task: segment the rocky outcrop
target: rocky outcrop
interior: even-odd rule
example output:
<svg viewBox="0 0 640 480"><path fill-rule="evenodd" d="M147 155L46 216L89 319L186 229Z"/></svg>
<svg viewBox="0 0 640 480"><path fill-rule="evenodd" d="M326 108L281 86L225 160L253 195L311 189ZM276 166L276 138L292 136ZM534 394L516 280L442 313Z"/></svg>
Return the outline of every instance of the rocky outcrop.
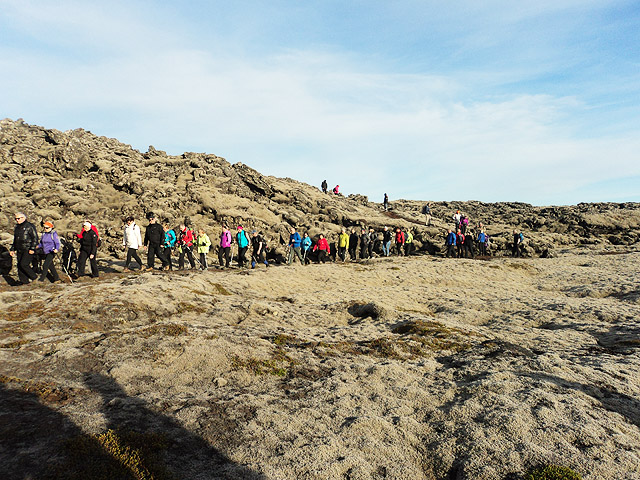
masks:
<svg viewBox="0 0 640 480"><path fill-rule="evenodd" d="M282 254L281 242L292 225L315 236L321 232L329 237L337 235L342 227L382 226L387 225L413 229L418 251L433 254L441 252L445 230L452 226L451 215L459 209L471 218L472 225L482 222L492 239L491 253L496 256L509 252L513 228L525 231L527 255L551 255L554 250L576 246L615 249L637 245L640 238L640 203L605 203L555 207L536 207L525 203L432 202L433 226L426 226L421 211L424 202L402 200L393 202L389 213L363 195L323 195L318 188L290 179L266 176L242 163L231 164L225 159L211 154L193 153L171 156L151 145L145 154L110 138L100 137L81 129L62 132L6 119L0 122L0 208L8 214L0 218L1 240L7 241L13 227L11 212L22 209L34 223L53 219L59 232L76 232L84 219L89 219L98 225L105 241L103 252L118 256L123 217L131 215L142 220L150 210L173 226L186 218L195 226L204 228L215 237L223 223L238 224L264 231L272 239L271 245Z"/></svg>

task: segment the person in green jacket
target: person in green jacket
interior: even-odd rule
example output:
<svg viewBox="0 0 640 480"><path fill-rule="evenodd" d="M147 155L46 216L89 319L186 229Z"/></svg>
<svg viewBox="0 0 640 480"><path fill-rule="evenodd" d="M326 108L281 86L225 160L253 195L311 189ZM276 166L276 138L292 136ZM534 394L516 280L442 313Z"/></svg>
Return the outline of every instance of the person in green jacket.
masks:
<svg viewBox="0 0 640 480"><path fill-rule="evenodd" d="M206 270L208 268L207 257L211 244L210 239L203 229L198 229L198 235L196 241L197 252L199 253L200 261L200 265L202 270Z"/></svg>

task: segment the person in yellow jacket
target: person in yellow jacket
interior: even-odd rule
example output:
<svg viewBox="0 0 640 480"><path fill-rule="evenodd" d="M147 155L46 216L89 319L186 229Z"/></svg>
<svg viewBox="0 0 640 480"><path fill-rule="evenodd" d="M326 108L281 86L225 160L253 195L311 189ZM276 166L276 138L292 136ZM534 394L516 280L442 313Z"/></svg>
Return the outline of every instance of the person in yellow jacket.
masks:
<svg viewBox="0 0 640 480"><path fill-rule="evenodd" d="M408 229L406 232L405 239L405 256L407 256L411 254L413 250L414 244L413 245L414 238L411 230Z"/></svg>
<svg viewBox="0 0 640 480"><path fill-rule="evenodd" d="M346 233L346 229L342 228L340 236L339 234L338 249L338 254L343 263L346 259L346 253L349 247L349 234Z"/></svg>
<svg viewBox="0 0 640 480"><path fill-rule="evenodd" d="M203 229L198 229L198 235L196 241L197 252L199 253L200 261L200 266L202 270L208 269L207 257L211 244L210 239Z"/></svg>

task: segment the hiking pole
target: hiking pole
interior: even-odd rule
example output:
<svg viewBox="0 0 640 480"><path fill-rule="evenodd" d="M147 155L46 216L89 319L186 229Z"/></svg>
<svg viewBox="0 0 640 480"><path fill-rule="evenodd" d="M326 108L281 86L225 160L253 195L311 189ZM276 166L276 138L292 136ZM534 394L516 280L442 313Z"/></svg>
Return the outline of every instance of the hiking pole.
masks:
<svg viewBox="0 0 640 480"><path fill-rule="evenodd" d="M59 259L60 263L60 265L65 274L67 275L69 279L71 284L73 284L74 283L69 273L63 262Z"/></svg>

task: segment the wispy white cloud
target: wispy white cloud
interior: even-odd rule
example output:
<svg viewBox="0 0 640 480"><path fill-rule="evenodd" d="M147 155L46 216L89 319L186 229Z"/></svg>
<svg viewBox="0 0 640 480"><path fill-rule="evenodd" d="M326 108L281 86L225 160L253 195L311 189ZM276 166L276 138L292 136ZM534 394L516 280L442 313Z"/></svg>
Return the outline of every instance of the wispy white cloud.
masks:
<svg viewBox="0 0 640 480"><path fill-rule="evenodd" d="M284 175L315 183L326 177L330 183L340 183L346 192L361 192L377 198L386 190L394 198L518 200L540 203L581 202L585 184L640 174L636 153L640 143L633 131L585 139L581 132L581 114L593 107L577 96L507 92L498 95L476 90L476 83L500 83L501 72L489 71L409 74L372 68L371 59L333 49L277 49L259 58L238 54L238 48L196 47L181 40L183 32L159 27L166 19L148 23L140 12L120 4L110 8L64 2L62 10L36 8L41 4L5 1L17 27L44 41L39 31L54 25L58 36L52 50L33 50L16 46L0 48L0 69L16 73L0 79L0 100L6 110L31 122L51 118L53 128L87 127L100 134L114 136L144 150L149 143L176 154L186 150L211 152L246 163L268 174ZM66 42L79 42L91 52L111 52L80 61ZM525 10L504 21L512 21L535 12ZM606 161L615 155L615 169ZM73 18L64 18L74 8Z"/></svg>

